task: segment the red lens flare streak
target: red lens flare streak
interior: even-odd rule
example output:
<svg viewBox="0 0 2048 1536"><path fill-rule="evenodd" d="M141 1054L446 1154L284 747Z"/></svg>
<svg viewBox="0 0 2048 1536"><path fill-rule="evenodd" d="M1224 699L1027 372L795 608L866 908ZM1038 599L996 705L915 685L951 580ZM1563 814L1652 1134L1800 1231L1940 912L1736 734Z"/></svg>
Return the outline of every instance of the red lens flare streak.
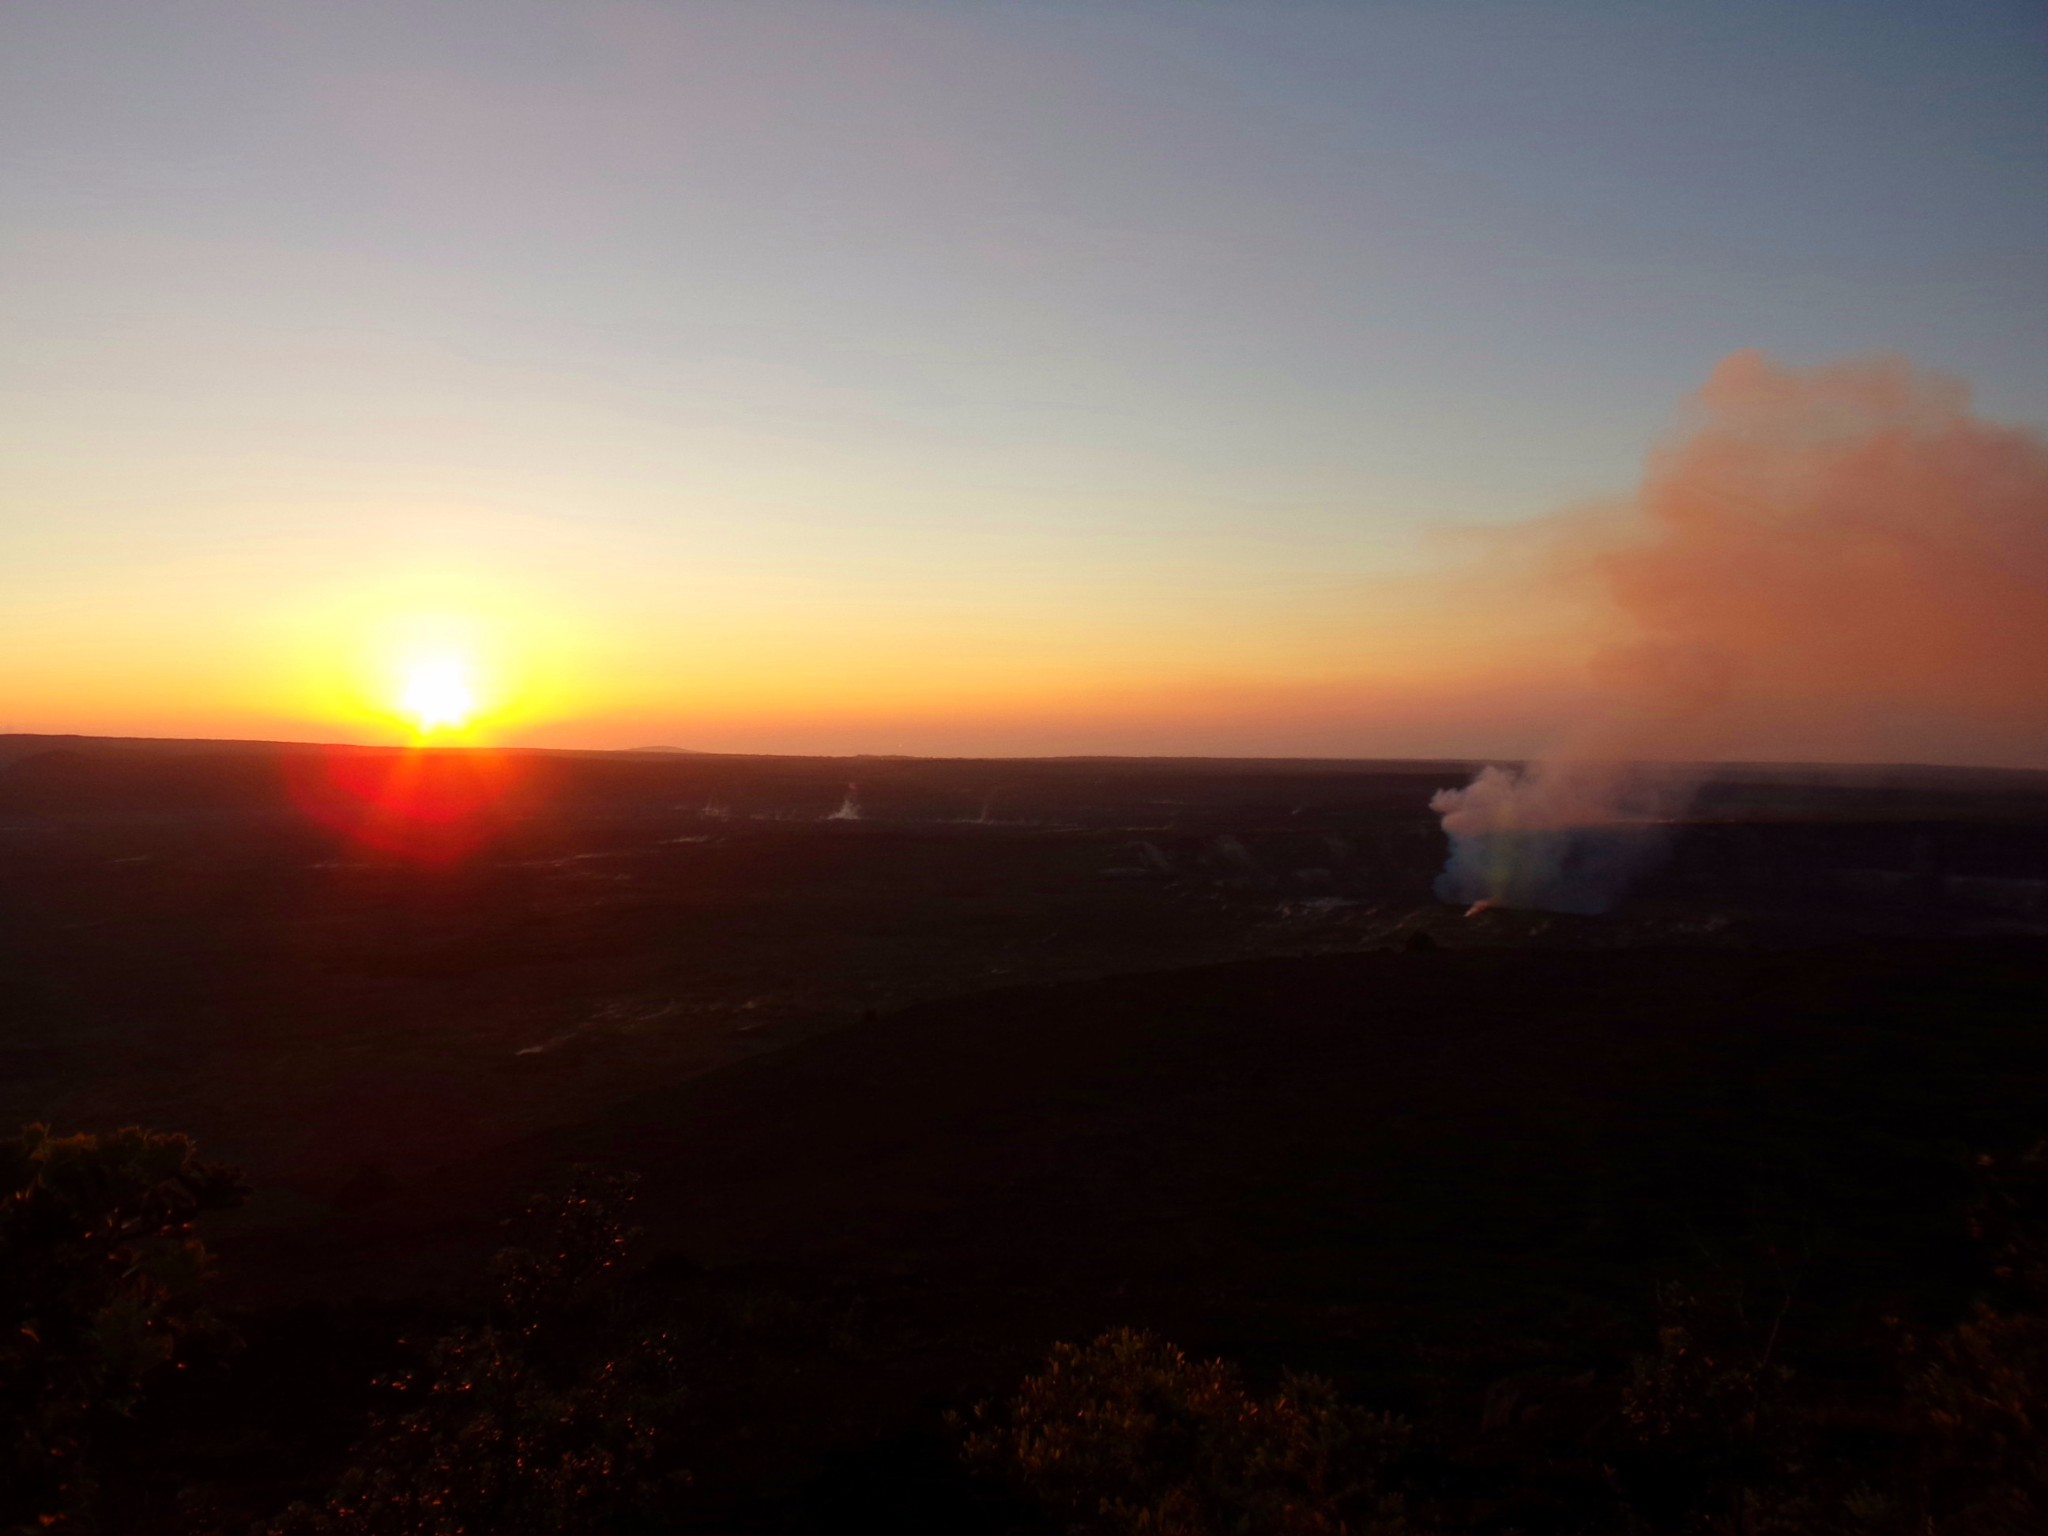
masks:
<svg viewBox="0 0 2048 1536"><path fill-rule="evenodd" d="M412 747L403 749L328 749L293 757L286 769L292 803L301 811L366 850L429 863L452 863L480 849L523 813L533 791L530 773L510 756L489 749Z"/></svg>

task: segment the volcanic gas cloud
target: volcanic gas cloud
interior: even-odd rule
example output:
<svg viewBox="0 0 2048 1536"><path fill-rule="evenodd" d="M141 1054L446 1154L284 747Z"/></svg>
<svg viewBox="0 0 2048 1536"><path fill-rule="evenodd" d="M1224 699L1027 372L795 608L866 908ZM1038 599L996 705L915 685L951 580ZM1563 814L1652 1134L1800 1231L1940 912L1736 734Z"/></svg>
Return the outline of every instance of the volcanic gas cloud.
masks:
<svg viewBox="0 0 2048 1536"><path fill-rule="evenodd" d="M1660 821L1682 809L1691 774L1651 765L1737 756L2048 764L2048 447L2037 434L1974 416L1965 385L1888 358L1796 371L1749 351L1724 359L1692 402L1678 433L1651 458L1641 488L1617 507L1552 523L1545 579L1585 584L1597 595L1603 628L1590 663L1605 706L1548 761L1521 771L1488 768L1470 785L1434 797L1453 847L1437 892L1446 899L1568 911L1604 911L1657 853Z"/></svg>

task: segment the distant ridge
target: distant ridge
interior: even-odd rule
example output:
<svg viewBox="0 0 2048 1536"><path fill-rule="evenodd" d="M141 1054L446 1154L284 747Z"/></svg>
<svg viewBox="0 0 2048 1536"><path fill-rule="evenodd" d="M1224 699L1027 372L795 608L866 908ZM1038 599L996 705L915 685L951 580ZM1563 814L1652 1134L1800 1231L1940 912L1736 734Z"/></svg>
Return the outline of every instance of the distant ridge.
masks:
<svg viewBox="0 0 2048 1536"><path fill-rule="evenodd" d="M1178 767L1211 770L1470 774L1488 762L1521 768L1528 761L1511 756L1415 758L1296 756L1076 754L977 757L894 753L781 753L704 750L664 744L617 748L474 744L429 747L435 753L490 752L524 757L607 758L626 756L688 757L746 762L829 763L977 763ZM1944 782L2029 786L2048 780L2048 767L2003 764L1741 761L1670 765L1723 781L1803 782L1827 786L1882 784L1896 787ZM421 750L402 742L327 742L245 738L134 737L0 731L0 768L29 757L60 750L79 753L232 754L354 753L379 755Z"/></svg>

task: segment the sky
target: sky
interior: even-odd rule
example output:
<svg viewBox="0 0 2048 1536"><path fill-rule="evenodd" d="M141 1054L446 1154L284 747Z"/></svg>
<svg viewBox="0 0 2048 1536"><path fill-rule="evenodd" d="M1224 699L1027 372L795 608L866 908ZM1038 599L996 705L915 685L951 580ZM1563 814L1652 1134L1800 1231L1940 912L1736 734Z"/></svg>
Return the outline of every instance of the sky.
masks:
<svg viewBox="0 0 2048 1536"><path fill-rule="evenodd" d="M1508 4L997 0L607 4L17 0L0 8L0 730L381 741L418 733L422 679L456 674L462 740L758 751L1473 756L1539 753L1598 703L1618 603L1519 558L1525 538L1602 505L1650 506L1657 465L1728 358L1764 354L1789 375L1875 357L1969 387L1968 420L2026 436L2048 428L2048 16L2039 4ZM1803 704L1719 744L1747 756L1878 755L2048 763L2048 724L2027 695L1960 723L1933 719L1923 687L1910 730L1809 731ZM2037 476L2012 494L2047 520Z"/></svg>

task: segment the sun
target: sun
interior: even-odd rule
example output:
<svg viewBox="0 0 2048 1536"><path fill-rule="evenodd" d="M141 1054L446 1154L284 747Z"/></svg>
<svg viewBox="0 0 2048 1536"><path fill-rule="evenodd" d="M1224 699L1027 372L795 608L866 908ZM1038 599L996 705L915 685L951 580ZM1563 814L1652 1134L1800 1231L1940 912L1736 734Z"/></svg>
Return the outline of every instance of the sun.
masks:
<svg viewBox="0 0 2048 1536"><path fill-rule="evenodd" d="M459 658L447 656L418 657L405 666L397 705L422 735L462 729L477 712L477 699L466 664Z"/></svg>

